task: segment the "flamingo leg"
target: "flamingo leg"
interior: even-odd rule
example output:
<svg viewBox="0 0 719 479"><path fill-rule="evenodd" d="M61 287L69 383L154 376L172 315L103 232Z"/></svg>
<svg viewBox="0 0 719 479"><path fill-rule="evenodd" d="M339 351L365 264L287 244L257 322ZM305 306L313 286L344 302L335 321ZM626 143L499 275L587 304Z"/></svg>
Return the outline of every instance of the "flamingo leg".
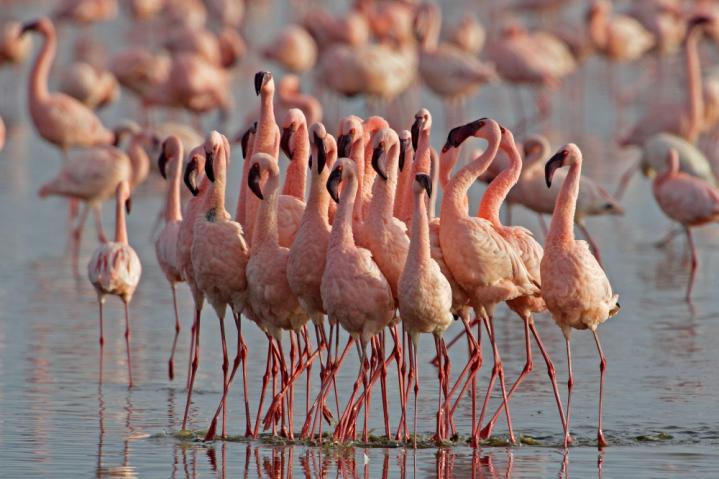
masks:
<svg viewBox="0 0 719 479"><path fill-rule="evenodd" d="M103 227L101 211L101 205L97 205L92 208L93 210L93 214L95 222L97 237L99 242L103 243L107 242L106 234Z"/></svg>
<svg viewBox="0 0 719 479"><path fill-rule="evenodd" d="M239 360L242 364L243 395L245 406L245 416L246 424L245 437L251 437L252 433L247 383L247 371L246 367L247 351L248 349L242 333L241 322L241 315L238 311L235 315L236 326L238 333L238 351ZM237 364L237 357L234 363Z"/></svg>
<svg viewBox="0 0 719 479"><path fill-rule="evenodd" d="M173 300L173 306L175 317L175 334L172 347L171 352L170 358L168 364L168 375L171 382L174 378L174 358L177 344L181 327L179 319L179 314L177 304L176 291L176 287L175 282L171 283L171 288Z"/></svg>
<svg viewBox="0 0 719 479"><path fill-rule="evenodd" d="M565 336L566 349L568 364L568 381L567 383L568 395L566 411L566 418L564 438L564 448L567 448L571 441L569 432L571 411L571 393L574 382L573 377L572 371L571 356L571 347L569 338Z"/></svg>
<svg viewBox="0 0 719 479"><path fill-rule="evenodd" d="M639 168L640 164L638 161L636 161L630 165L620 178L619 184L616 191L614 195L617 200L620 200L625 192L633 176Z"/></svg>
<svg viewBox="0 0 719 479"><path fill-rule="evenodd" d="M435 441L439 443L443 440L442 399L442 395L444 388L444 371L442 362L444 358L439 341L439 339L436 335L434 338L436 354L439 359L439 364L437 369L438 373L438 403L436 415L436 424Z"/></svg>
<svg viewBox="0 0 719 479"><path fill-rule="evenodd" d="M100 350L99 373L99 381L102 385L102 381L103 373L102 375L103 358L104 344L103 321L103 299L98 297L99 315L99 340Z"/></svg>
<svg viewBox="0 0 719 479"><path fill-rule="evenodd" d="M79 268L79 258L82 234L87 217L89 212L89 208L87 204L84 204L82 212L77 222L76 226L73 227L71 231L72 262L73 271L76 276L80 277Z"/></svg>
<svg viewBox="0 0 719 479"><path fill-rule="evenodd" d="M190 348L187 373L186 384L186 390L190 391L190 382L191 376L192 366L194 355L195 343L196 329L196 325L199 321L200 313L199 309L195 308L195 317L193 318L193 322L191 326Z"/></svg>
<svg viewBox="0 0 719 479"><path fill-rule="evenodd" d="M555 368L545 348L533 321L528 324L547 366L548 375L552 384L555 399L563 428L565 428L566 421L557 384Z"/></svg>
<svg viewBox="0 0 719 479"><path fill-rule="evenodd" d="M453 397L458 386L464 381L464 376L469 373L468 377L457 396L456 400L449 410L450 415L453 415L462 397L471 383L471 380L482 365L482 358L480 345L481 336L476 340L471 332L470 325L467 319L463 317L462 321L466 331L469 345L469 358L466 364L449 393L449 398Z"/></svg>
<svg viewBox="0 0 719 479"><path fill-rule="evenodd" d="M691 257L691 267L689 283L687 289L685 298L687 302L691 302L691 295L698 265L698 261L696 249L692 238L691 231L689 227L684 228L688 243L690 247Z"/></svg>
<svg viewBox="0 0 719 479"><path fill-rule="evenodd" d="M127 302L124 302L125 320L125 337L127 358L128 368L128 378L129 380L128 387L133 388L132 369L131 359L130 342L131 338L129 316L129 308Z"/></svg>
<svg viewBox="0 0 719 479"><path fill-rule="evenodd" d="M533 367L532 355L529 332L529 324L532 319L528 316L523 317L525 342L526 360L524 367L518 378L517 378L507 394L507 401L509 401L513 393L528 374L532 371ZM480 431L480 438L485 439L489 437L494 426L504 408L504 404L501 404L486 426Z"/></svg>
<svg viewBox="0 0 719 479"><path fill-rule="evenodd" d="M608 444L604 436L602 428L602 416L603 392L605 379L606 361L597 332L594 330L592 331L600 358L600 385L599 404L598 427L598 447L600 450L608 446Z"/></svg>
<svg viewBox="0 0 719 479"><path fill-rule="evenodd" d="M672 228L667 234L664 238L654 244L655 248L663 248L667 246L676 236L682 232L682 228Z"/></svg>
<svg viewBox="0 0 719 479"><path fill-rule="evenodd" d="M335 440L344 441L345 439L344 435L345 417L348 414L354 403L354 399L358 391L360 385L364 378L365 358L364 351L366 347L366 344L357 343L357 347L360 360L360 366L357 378L354 383L352 392L345 411L335 432Z"/></svg>
<svg viewBox="0 0 719 479"><path fill-rule="evenodd" d="M228 382L229 362L227 349L226 336L224 324L224 317L218 316L220 325L221 341L222 354L223 390L223 398L221 401L220 406L222 410L222 438L226 437L226 411L227 411L224 392L229 386Z"/></svg>
<svg viewBox="0 0 719 479"><path fill-rule="evenodd" d="M446 344L447 349L449 349L467 333L467 329L463 329L452 339ZM474 319L470 324L470 328L480 324L480 319ZM432 359L431 364L436 366L438 363L438 357L436 356Z"/></svg>
<svg viewBox="0 0 719 479"><path fill-rule="evenodd" d="M273 347L272 340L271 336L267 335L268 341L268 346L266 362L266 369L263 378L262 386L259 405L257 413L253 435L254 439L258 437L259 427L260 421L260 417L265 396L267 385L269 381L271 372L271 362L273 359Z"/></svg>
<svg viewBox="0 0 719 479"><path fill-rule="evenodd" d="M599 247L590 234L583 221L576 222L578 228L582 233L585 238L589 244L593 254L601 266L602 262Z"/></svg>
<svg viewBox="0 0 719 479"><path fill-rule="evenodd" d="M389 441L391 437L391 430L389 416L389 408L387 396L387 386L386 382L387 372L387 368L384 359L384 354L385 334L383 330L377 338L377 351L379 359L381 389L383 405L384 423L385 425L386 437Z"/></svg>
<svg viewBox="0 0 719 479"><path fill-rule="evenodd" d="M417 401L420 387L419 380L419 376L417 356L417 344L414 344L414 341L410 341L410 355L411 353L413 358L414 376L414 394L413 427L413 446L416 450L417 444L417 432L416 428L417 420Z"/></svg>

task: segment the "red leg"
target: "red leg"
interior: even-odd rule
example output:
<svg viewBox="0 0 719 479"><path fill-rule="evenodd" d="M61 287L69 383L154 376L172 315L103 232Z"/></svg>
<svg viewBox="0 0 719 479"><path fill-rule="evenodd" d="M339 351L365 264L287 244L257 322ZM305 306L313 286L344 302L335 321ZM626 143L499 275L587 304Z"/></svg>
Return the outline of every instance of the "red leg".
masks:
<svg viewBox="0 0 719 479"><path fill-rule="evenodd" d="M387 397L387 386L386 382L387 370L384 358L384 348L385 336L383 330L377 338L377 351L379 359L379 365L381 369L380 377L383 406L384 421L387 440L391 439L391 430L389 416L389 407Z"/></svg>
<svg viewBox="0 0 719 479"><path fill-rule="evenodd" d="M238 350L241 351L240 356L240 361L242 365L243 393L245 408L245 413L246 425L245 436L249 438L252 434L252 430L250 414L250 409L248 396L247 379L246 358L247 360L247 346L241 331L241 313L236 313L235 317L236 325L238 332Z"/></svg>
<svg viewBox="0 0 719 479"><path fill-rule="evenodd" d="M347 415L354 404L354 399L364 376L364 367L365 355L362 353L365 346L358 343L358 348L360 360L360 366L358 375L355 381L351 395L341 419L335 432L335 439L341 441L345 441L344 432L346 415Z"/></svg>
<svg viewBox="0 0 719 479"><path fill-rule="evenodd" d="M175 283L171 283L171 287L173 300L173 305L175 316L175 334L172 347L170 358L168 364L168 375L171 382L174 378L174 358L177 344L181 327L179 319L179 314L177 305L176 294L176 288Z"/></svg>
<svg viewBox="0 0 719 479"><path fill-rule="evenodd" d="M268 341L268 346L266 362L266 369L263 377L263 381L261 391L259 406L257 412L254 430L253 433L253 437L257 439L259 431L260 417L265 396L267 385L270 379L271 370L271 366L273 359L273 341L271 336L267 335Z"/></svg>
<svg viewBox="0 0 719 479"><path fill-rule="evenodd" d="M102 384L103 374L103 360L104 344L103 321L103 304L104 298L100 298L98 295L99 315L99 342L100 348L99 371L99 383Z"/></svg>
<svg viewBox="0 0 719 479"><path fill-rule="evenodd" d="M194 328L195 329L194 340L195 340L194 355L192 363L192 367L186 403L182 426L182 430L186 430L187 419L189 414L189 410L191 403L191 397L197 370L199 365L200 339L200 313L198 309L196 312Z"/></svg>
<svg viewBox="0 0 719 479"><path fill-rule="evenodd" d="M443 361L444 357L441 350L438 337L434 335L434 338L436 353L439 363L437 368L438 374L438 405L436 415L436 424L435 441L440 442L443 440L442 399L443 385L444 381L443 374L444 376Z"/></svg>
<svg viewBox="0 0 719 479"><path fill-rule="evenodd" d="M190 382L195 345L196 325L199 321L200 313L199 309L195 308L195 315L191 327L190 347L189 354L187 374L186 381L186 390L190 390Z"/></svg>
<svg viewBox="0 0 719 479"><path fill-rule="evenodd" d="M463 324L467 332L467 336L469 345L469 358L467 363L454 384L449 393L449 398L453 397L457 388L462 382L465 375L469 374L456 398L454 403L450 409L450 415L453 415L462 397L472 382L472 379L476 374L482 364L481 345L480 347L481 336L476 340L471 332L470 325L466 319L463 319ZM482 334L480 329L479 333Z"/></svg>
<svg viewBox="0 0 719 479"><path fill-rule="evenodd" d="M223 380L223 392L228 388L228 381L229 363L225 331L224 322L224 317L218 317L220 324L222 356L223 358L222 364ZM220 404L222 409L222 438L226 437L226 414L227 410L225 400L225 395L223 394L223 399Z"/></svg>
<svg viewBox="0 0 719 479"><path fill-rule="evenodd" d="M131 338L129 316L129 308L127 302L124 302L125 318L125 337L127 357L128 367L128 374L129 382L128 387L132 388L133 386L131 357L131 353L130 342Z"/></svg>
<svg viewBox="0 0 719 479"><path fill-rule="evenodd" d="M519 376L511 387L507 395L507 401L509 401L514 392L524 379L533 369L533 365L531 347L529 333L529 324L532 319L528 316L523 318L524 326L525 343L526 361L523 369ZM486 426L480 431L480 438L485 439L489 437L495 424L504 408L504 404L501 404Z"/></svg>
<svg viewBox="0 0 719 479"><path fill-rule="evenodd" d="M687 288L686 297L686 301L691 303L691 295L698 265L698 261L696 249L693 240L690 229L691 228L685 227L685 231L690 248L691 256L691 267L689 283Z"/></svg>
<svg viewBox="0 0 719 479"><path fill-rule="evenodd" d="M461 330L455 337L446 344L447 349L451 348L451 347L467 333L466 329ZM470 323L470 328L480 323L480 319L475 319ZM432 359L431 363L436 365L438 361L438 357L436 356Z"/></svg>
<svg viewBox="0 0 719 479"><path fill-rule="evenodd" d="M608 444L604 436L602 428L602 415L603 395L604 383L605 379L606 361L597 332L593 330L593 334L600 358L600 385L599 404L598 427L598 448L602 449L608 446Z"/></svg>
<svg viewBox="0 0 719 479"><path fill-rule="evenodd" d="M417 356L417 344L411 344L414 342L410 340L410 345L411 353L413 356L413 366L415 371L414 378L414 407L413 416L414 414L413 423L413 445L416 450L417 433L416 431L417 415L417 401L420 387L419 382L419 374Z"/></svg>
<svg viewBox="0 0 719 479"><path fill-rule="evenodd" d="M530 327L538 346L547 366L548 374L551 382L563 429L565 429L566 421L556 380L556 374L554 366L547 352L546 351L533 321L530 323Z"/></svg>
<svg viewBox="0 0 719 479"><path fill-rule="evenodd" d="M571 350L570 341L568 337L565 338L566 345L566 349L568 364L568 380L567 384L568 392L568 396L566 412L566 419L564 439L564 447L567 448L571 441L569 433L571 410L571 393L574 382L573 380L571 354Z"/></svg>

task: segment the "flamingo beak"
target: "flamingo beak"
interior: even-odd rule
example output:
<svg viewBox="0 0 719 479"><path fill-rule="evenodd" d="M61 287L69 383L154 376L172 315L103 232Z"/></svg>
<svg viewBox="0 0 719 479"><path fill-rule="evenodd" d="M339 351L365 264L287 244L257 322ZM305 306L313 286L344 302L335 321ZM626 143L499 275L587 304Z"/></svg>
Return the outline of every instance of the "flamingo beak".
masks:
<svg viewBox="0 0 719 479"><path fill-rule="evenodd" d="M317 168L318 174L322 172L326 164L326 155L324 139L319 137L315 132L314 137L314 141L317 147ZM310 169L312 166L310 163Z"/></svg>
<svg viewBox="0 0 719 479"><path fill-rule="evenodd" d="M415 176L416 181L422 186L427 193L428 197L431 197L432 193L432 182L430 176L424 173L420 173Z"/></svg>
<svg viewBox="0 0 719 479"><path fill-rule="evenodd" d="M410 139L404 138L400 140L400 149L398 163L398 167L400 171L403 171L406 159L406 153L409 147Z"/></svg>
<svg viewBox="0 0 719 479"><path fill-rule="evenodd" d="M248 177L248 185L253 193L261 200L265 199L264 198L261 190L260 183L260 177L261 173L259 164L256 163L251 166Z"/></svg>
<svg viewBox="0 0 719 479"><path fill-rule="evenodd" d="M214 161L214 152L210 150L206 152L205 171L206 176L210 181L214 183L215 181L214 169L213 165Z"/></svg>
<svg viewBox="0 0 719 479"><path fill-rule="evenodd" d="M562 166L565 156L563 150L554 155L549 159L545 165L545 179L547 187L551 187L552 178L556 170Z"/></svg>
<svg viewBox="0 0 719 479"><path fill-rule="evenodd" d="M185 184L193 196L197 196L199 192L197 185L197 171L198 167L197 160L193 158L188 162L183 179Z"/></svg>
<svg viewBox="0 0 719 479"><path fill-rule="evenodd" d="M158 159L158 164L159 170L163 178L163 179L167 179L166 168L167 160L168 162L167 157L165 154L164 149L163 149L160 154L159 158Z"/></svg>
<svg viewBox="0 0 719 479"><path fill-rule="evenodd" d="M130 214L131 212L132 206L132 202L131 197L128 197L125 201L125 209L127 214Z"/></svg>
<svg viewBox="0 0 719 479"><path fill-rule="evenodd" d="M371 163L373 168L380 177L385 181L387 180L387 176L380 166L379 161L383 154L384 150L381 145L373 149L373 151Z"/></svg>
<svg viewBox="0 0 719 479"><path fill-rule="evenodd" d="M331 173L328 179L326 186L329 193L332 199L338 204L340 200L338 192L338 187L342 180L342 169L340 165L331 172Z"/></svg>
<svg viewBox="0 0 719 479"><path fill-rule="evenodd" d="M457 148L468 138L476 133L485 123L485 117L470 123L453 128L449 133L445 144L442 149L442 152L446 152L451 148Z"/></svg>
<svg viewBox="0 0 719 479"><path fill-rule="evenodd" d="M37 21L31 21L33 22L29 22L22 25L20 33L21 36L27 32L29 31L33 31L37 30L39 26L39 22Z"/></svg>
<svg viewBox="0 0 719 479"><path fill-rule="evenodd" d="M257 122L254 122L252 126L245 131L242 135L240 140L243 160L247 157L249 142L250 136L256 133L257 126Z"/></svg>
<svg viewBox="0 0 719 479"><path fill-rule="evenodd" d="M422 130L425 123L425 119L422 115L414 117L416 118L411 128L411 134L412 148L416 151L418 143L419 136Z"/></svg>
<svg viewBox="0 0 719 479"><path fill-rule="evenodd" d="M352 136L348 134L344 134L339 136L337 140L338 153L340 158L347 158L350 156L352 144Z"/></svg>
<svg viewBox="0 0 719 479"><path fill-rule="evenodd" d="M261 89L272 77L271 73L266 71L260 71L255 74L254 80L254 84L256 95L260 95Z"/></svg>
<svg viewBox="0 0 719 479"><path fill-rule="evenodd" d="M292 155L293 153L290 147L290 141L295 131L293 127L287 127L289 128L284 128L281 135L280 146L281 149L287 157L288 159L292 160Z"/></svg>

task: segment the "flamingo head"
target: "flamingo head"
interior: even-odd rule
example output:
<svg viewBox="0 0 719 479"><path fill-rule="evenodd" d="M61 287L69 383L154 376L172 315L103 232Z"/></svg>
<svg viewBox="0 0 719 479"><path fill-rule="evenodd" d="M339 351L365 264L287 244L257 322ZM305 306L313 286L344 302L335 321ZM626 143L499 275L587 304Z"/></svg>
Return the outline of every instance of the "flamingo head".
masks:
<svg viewBox="0 0 719 479"><path fill-rule="evenodd" d="M420 132L429 131L431 127L431 115L427 109L421 108L415 115L415 120L411 128L411 132L412 144L414 150L417 149Z"/></svg>
<svg viewBox="0 0 719 479"><path fill-rule="evenodd" d="M127 214L131 213L131 205L130 188L128 180L123 180L118 183L116 190L116 199L119 204L124 204L125 209Z"/></svg>
<svg viewBox="0 0 719 479"><path fill-rule="evenodd" d="M310 129L310 137L317 160L317 173L321 174L326 163L327 157L327 146L326 142L327 134L325 127L322 123L314 123ZM311 156L309 167L312 168L312 158Z"/></svg>
<svg viewBox="0 0 719 479"><path fill-rule="evenodd" d="M386 181L388 177L387 174L387 154L391 148L397 148L399 141L398 137L395 131L389 128L383 128L375 133L372 144L373 148L371 164L373 168L382 180ZM385 158L384 169L380 163L381 158Z"/></svg>
<svg viewBox="0 0 719 479"><path fill-rule="evenodd" d="M338 156L341 158L346 158L350 157L353 146L358 142L363 140L364 130L360 118L354 115L350 115L342 119L338 133L337 143L338 151Z"/></svg>
<svg viewBox="0 0 719 479"><path fill-rule="evenodd" d="M282 131L280 143L280 147L287 157L292 160L293 153L296 140L294 136L300 127L301 126L306 126L306 118L300 109L296 108L292 108L287 112L282 125Z"/></svg>
<svg viewBox="0 0 719 479"><path fill-rule="evenodd" d="M241 146L242 156L244 160L247 156L250 140L253 138L257 131L257 122L255 121L249 128L242 133L236 136L234 141L235 143L239 142Z"/></svg>
<svg viewBox="0 0 719 479"><path fill-rule="evenodd" d="M224 136L215 130L209 133L204 144L205 158L205 174L211 182L215 182L215 167L214 163L220 154L220 150L225 147L226 139L225 141Z"/></svg>
<svg viewBox="0 0 719 479"><path fill-rule="evenodd" d="M413 190L417 196L421 194L421 193L426 191L428 197L431 197L432 193L432 182L431 178L428 174L420 173L415 176L415 181L413 185Z"/></svg>
<svg viewBox="0 0 719 479"><path fill-rule="evenodd" d="M481 118L474 121L454 128L449 132L445 144L442 149L442 152L446 152L452 148L457 148L468 138L472 136L486 139L489 135L489 131L495 127L499 128L497 124L493 120L486 118Z"/></svg>
<svg viewBox="0 0 719 479"><path fill-rule="evenodd" d="M199 172L204 169L205 161L205 156L204 147L201 145L192 149L188 156L188 162L185 169L183 180L189 191L196 197L199 193L198 182L197 180Z"/></svg>
<svg viewBox="0 0 719 479"><path fill-rule="evenodd" d="M547 187L551 187L552 179L556 170L562 167L570 165L578 160L578 154L581 155L577 146L573 143L569 143L561 148L549 159L545 165L545 179Z"/></svg>
<svg viewBox="0 0 719 479"><path fill-rule="evenodd" d="M399 138L400 144L400 148L398 166L399 170L402 171L406 162L407 158L412 158L413 153L411 149L411 134L409 130L404 130L400 132Z"/></svg>
<svg viewBox="0 0 719 479"><path fill-rule="evenodd" d="M261 181L263 174L276 178L279 174L279 169L275 160L271 155L261 152L256 152L252 157L250 167L248 174L248 185L250 189L260 200L264 200L264 195L262 189Z"/></svg>
<svg viewBox="0 0 719 479"><path fill-rule="evenodd" d="M38 32L42 34L47 35L54 32L54 27L52 21L46 17L42 17L32 21L23 24L20 31L20 36L21 36L30 31Z"/></svg>
<svg viewBox="0 0 719 479"><path fill-rule="evenodd" d="M182 158L182 144L178 137L174 135L170 135L162 142L160 154L158 161L158 167L161 174L164 179L167 179L166 166L170 158Z"/></svg>
<svg viewBox="0 0 719 479"><path fill-rule="evenodd" d="M254 81L254 85L255 91L258 96L262 93L274 93L274 85L273 78L271 73L267 71L260 71L255 74Z"/></svg>

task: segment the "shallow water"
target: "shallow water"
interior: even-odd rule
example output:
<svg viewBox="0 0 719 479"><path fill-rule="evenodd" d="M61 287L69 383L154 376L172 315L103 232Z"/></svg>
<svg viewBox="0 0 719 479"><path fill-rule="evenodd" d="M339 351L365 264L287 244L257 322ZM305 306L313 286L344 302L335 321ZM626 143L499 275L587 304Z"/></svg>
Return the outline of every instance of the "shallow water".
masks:
<svg viewBox="0 0 719 479"><path fill-rule="evenodd" d="M647 181L636 178L624 199L626 216L591 220L589 226L601 246L605 267L622 304L622 312L599 329L608 362L604 422L609 448L599 455L595 449L599 362L591 335L577 331L573 337L575 380L571 428L577 444L565 455L561 449L561 430L541 355L534 349L534 370L512 400L511 411L516 434L534 438L539 444L514 447L488 446L475 450L463 445L440 449L370 448L320 448L274 444L268 440L206 443L177 439L185 403L184 381L192 304L185 285L178 287L183 326L178 347L175 382L167 381L167 363L173 332L170 290L156 262L150 231L162 199L156 181L137 192L128 225L131 242L143 262L143 277L132 306L132 356L136 387L128 391L121 303L112 297L106 306L103 382L99 385L96 298L83 269L95 245L92 226L86 229L81 256L81 278L74 278L66 248L66 202L38 199L36 190L60 165L60 154L35 135L21 100L27 69L17 72L1 71L3 88L2 116L15 119L5 151L0 154L0 244L3 252L0 276L0 475L10 477L136 477L317 477L327 475L378 477L546 477L559 475L621 477L711 477L719 470L719 415L716 408L719 323L719 305L715 295L718 278L717 230L712 225L695 233L701 260L692 307L682 300L688 275L687 250L681 238L662 251L651 246L669 227L655 205ZM554 115L554 124L568 125L558 134L563 141L577 141L587 152L588 170L612 190L627 161L605 147L614 112L608 109L602 81L591 79L586 95L589 108L580 124L565 121L574 109L567 103ZM213 312L206 308L203 317L201 359L191 413L191 429L205 429L221 393L219 328ZM525 362L521 322L501 306L496 319L498 341L509 379L516 377ZM424 434L433 431L437 392L435 370L428 363L434 352L430 338L422 338L420 353L420 395L417 431ZM249 348L250 405L256 409L266 353L265 336L248 321L243 329ZM510 123L513 118L504 87L488 87L470 103L469 116L493 116ZM557 368L561 395L566 396L566 361L561 333L544 314L536 320ZM241 434L245 428L240 381L235 381L229 402L229 434ZM239 106L251 101L249 77L260 63L251 59L235 84ZM359 363L351 353L338 379L341 399L349 394ZM423 94L435 115L434 142L438 147L445 132L440 103ZM459 431L466 434L471 424L471 403L465 399L454 416ZM370 426L375 434L383 433L379 388L375 390ZM132 110L126 95L120 103L102 114L110 125ZM234 205L239 183L240 161L235 153L228 204ZM395 372L391 367L388 376L394 428L398 419ZM539 233L536 218L515 208L514 221ZM485 347L485 364L480 373L479 394L483 396L491 366L491 351ZM98 28L94 34L125 38L126 25ZM304 382L297 392L295 424L304 421ZM453 375L464 365L463 347L452 349ZM602 64L590 63L588 78L601 78ZM42 9L42 2L17 13L26 19ZM506 438L506 423L500 419L494 432L498 439ZM112 207L105 205L105 226L112 231ZM342 104L341 111L354 111L359 102ZM472 205L476 205L482 189L477 187ZM499 403L495 387L492 405ZM317 367L312 374L316 389Z"/></svg>

